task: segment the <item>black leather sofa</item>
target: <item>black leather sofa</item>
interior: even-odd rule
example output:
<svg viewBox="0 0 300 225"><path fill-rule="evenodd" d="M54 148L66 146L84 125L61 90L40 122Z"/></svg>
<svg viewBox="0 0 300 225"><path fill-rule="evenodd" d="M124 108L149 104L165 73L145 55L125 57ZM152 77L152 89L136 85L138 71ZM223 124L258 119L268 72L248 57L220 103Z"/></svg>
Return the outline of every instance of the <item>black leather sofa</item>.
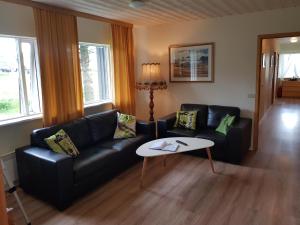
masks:
<svg viewBox="0 0 300 225"><path fill-rule="evenodd" d="M62 210L69 206L74 199L96 187L101 183L105 182L132 165L139 159L135 152L140 145L155 138L155 123L137 121L137 136L134 138L114 140L113 136L117 123L117 110L112 110L78 119L69 123L40 129L33 131L31 138L31 145L16 149L16 154L17 164L20 186L24 191L52 204L59 209ZM75 158L62 154L56 153L50 150L43 139L55 133L63 128L80 151L80 155Z"/></svg>
<svg viewBox="0 0 300 225"><path fill-rule="evenodd" d="M214 159L237 164L240 163L247 151L248 151L251 144L251 138L252 120L247 118L240 118L240 109L236 107L221 106L213 105L189 104L181 104L181 111L197 111L196 130L193 130L181 128L174 128L174 124L176 120L176 112L162 118L158 119L158 138L171 137L177 137L181 136L186 137L197 137L211 140L215 142L215 145L212 150L212 155ZM236 119L232 127L226 136L215 131L221 120L226 114L234 115ZM204 157L206 157L205 151L192 151L188 154L198 155Z"/></svg>

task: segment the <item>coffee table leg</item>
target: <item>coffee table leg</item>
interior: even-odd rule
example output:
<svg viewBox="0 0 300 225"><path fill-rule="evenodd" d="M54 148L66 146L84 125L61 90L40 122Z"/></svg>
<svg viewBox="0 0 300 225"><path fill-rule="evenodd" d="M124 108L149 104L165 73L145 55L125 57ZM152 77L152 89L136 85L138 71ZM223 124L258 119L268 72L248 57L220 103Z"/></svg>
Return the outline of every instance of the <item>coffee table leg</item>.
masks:
<svg viewBox="0 0 300 225"><path fill-rule="evenodd" d="M148 158L146 157L144 157L142 171L140 182L140 188L143 188L143 180L146 169Z"/></svg>
<svg viewBox="0 0 300 225"><path fill-rule="evenodd" d="M211 168L214 174L215 172L213 162L212 160L210 148L206 148L206 153L207 151L208 158L210 162Z"/></svg>

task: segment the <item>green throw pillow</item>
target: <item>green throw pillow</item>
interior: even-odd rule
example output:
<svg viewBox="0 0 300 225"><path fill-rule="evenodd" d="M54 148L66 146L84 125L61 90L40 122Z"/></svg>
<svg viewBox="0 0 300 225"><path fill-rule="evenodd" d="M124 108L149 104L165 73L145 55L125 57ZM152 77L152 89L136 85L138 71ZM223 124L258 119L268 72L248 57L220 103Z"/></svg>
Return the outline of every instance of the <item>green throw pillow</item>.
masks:
<svg viewBox="0 0 300 225"><path fill-rule="evenodd" d="M118 139L127 138L136 137L136 120L135 116L118 113L118 121L116 129L114 135L114 139Z"/></svg>
<svg viewBox="0 0 300 225"><path fill-rule="evenodd" d="M174 125L174 127L185 128L195 130L196 128L196 123L197 111L177 111L176 117L176 121Z"/></svg>
<svg viewBox="0 0 300 225"><path fill-rule="evenodd" d="M55 134L49 137L44 139L45 141L48 145L53 151L58 153L67 154L74 157L79 155L79 151L78 150L70 138L65 131L61 129Z"/></svg>
<svg viewBox="0 0 300 225"><path fill-rule="evenodd" d="M216 131L221 133L225 135L227 135L228 132L235 119L235 116L231 116L227 114L221 121L219 125L216 129Z"/></svg>

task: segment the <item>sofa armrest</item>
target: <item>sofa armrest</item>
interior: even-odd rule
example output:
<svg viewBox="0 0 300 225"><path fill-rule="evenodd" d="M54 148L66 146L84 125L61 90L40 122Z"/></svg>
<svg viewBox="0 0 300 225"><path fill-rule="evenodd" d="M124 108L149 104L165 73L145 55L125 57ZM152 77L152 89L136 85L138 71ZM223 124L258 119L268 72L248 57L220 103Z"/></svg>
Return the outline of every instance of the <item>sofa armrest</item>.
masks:
<svg viewBox="0 0 300 225"><path fill-rule="evenodd" d="M166 134L167 130L172 128L176 120L176 113L173 113L158 119L157 123L158 131L158 138L162 138L166 137Z"/></svg>
<svg viewBox="0 0 300 225"><path fill-rule="evenodd" d="M25 191L51 203L61 210L67 207L72 202L73 172L73 160L71 156L56 153L48 149L30 146L20 148L16 149L16 159L20 185Z"/></svg>
<svg viewBox="0 0 300 225"><path fill-rule="evenodd" d="M156 129L155 122L149 121L144 121L138 120L136 124L137 134L142 134L150 136L151 138L155 138L156 136Z"/></svg>
<svg viewBox="0 0 300 225"><path fill-rule="evenodd" d="M239 122L234 123L232 127L229 131L227 135L227 139L229 148L227 154L228 158L228 162L229 161L233 163L240 163L243 158L249 149L251 145L252 124L252 120L248 118L240 118Z"/></svg>

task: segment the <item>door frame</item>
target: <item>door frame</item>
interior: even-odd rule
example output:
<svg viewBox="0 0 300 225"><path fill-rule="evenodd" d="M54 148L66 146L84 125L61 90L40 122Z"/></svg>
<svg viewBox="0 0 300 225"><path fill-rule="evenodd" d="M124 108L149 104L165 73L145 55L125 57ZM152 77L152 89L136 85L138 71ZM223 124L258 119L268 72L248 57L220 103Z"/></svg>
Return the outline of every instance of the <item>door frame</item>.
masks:
<svg viewBox="0 0 300 225"><path fill-rule="evenodd" d="M259 115L260 105L260 91L261 93L260 86L261 78L260 73L261 75L262 53L262 43L263 39L272 39L289 37L300 36L300 31L298 32L277 33L271 34L266 34L258 35L257 38L257 49L256 70L256 84L255 105L254 117L253 132L253 150L258 150L259 127L259 119L260 113Z"/></svg>

